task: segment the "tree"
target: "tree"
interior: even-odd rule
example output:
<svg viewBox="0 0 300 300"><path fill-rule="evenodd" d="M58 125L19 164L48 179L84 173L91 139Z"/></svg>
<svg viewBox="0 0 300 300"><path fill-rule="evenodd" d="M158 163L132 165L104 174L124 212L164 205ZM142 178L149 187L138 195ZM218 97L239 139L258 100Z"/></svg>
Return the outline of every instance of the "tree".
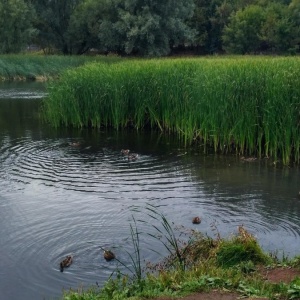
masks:
<svg viewBox="0 0 300 300"><path fill-rule="evenodd" d="M78 5L85 0L31 0L36 10L35 26L38 30L37 43L43 48L49 47L53 47L59 50L64 54L72 54L72 41L69 36L70 25L70 21L71 17L75 10Z"/></svg>
<svg viewBox="0 0 300 300"><path fill-rule="evenodd" d="M277 3L271 3L266 7L266 19L262 27L261 32L261 38L265 46L267 51L268 48L274 52L280 52L287 51L291 47L293 38L292 31L293 24L292 23L288 9L288 6L283 4Z"/></svg>
<svg viewBox="0 0 300 300"><path fill-rule="evenodd" d="M239 10L231 16L229 20L229 24L224 28L223 35L224 49L229 53L233 53L242 54L255 52L259 50L261 45L261 39L260 34L261 30L266 18L264 10L262 7L255 5L250 5L245 8L240 10Z"/></svg>
<svg viewBox="0 0 300 300"><path fill-rule="evenodd" d="M300 0L292 0L289 6L289 13L290 13L293 24L293 31L292 33L293 37L292 46L294 50L299 52L300 50Z"/></svg>
<svg viewBox="0 0 300 300"><path fill-rule="evenodd" d="M193 38L195 32L186 25L185 21L192 16L194 7L193 0L166 0L162 1L158 0L116 0L111 2L112 7L116 17L106 19L101 22L99 37L105 44L108 50L123 51L127 54L134 54L150 56L156 56L165 55L169 53L173 47L190 42Z"/></svg>
<svg viewBox="0 0 300 300"><path fill-rule="evenodd" d="M35 31L33 28L32 23L34 14L34 10L30 4L26 4L23 0L0 0L0 53L15 53L20 51L29 43L32 36L34 35Z"/></svg>
<svg viewBox="0 0 300 300"><path fill-rule="evenodd" d="M193 45L197 50L199 52L209 53L213 53L221 49L221 35L218 31L217 26L213 26L217 23L216 11L217 8L220 4L221 0L195 0L195 6L194 13L192 17L187 24L196 31L196 35L194 40Z"/></svg>
<svg viewBox="0 0 300 300"><path fill-rule="evenodd" d="M70 22L68 32L68 37L72 48L70 49L72 53L82 54L86 52L92 48L96 48L101 49L102 45L100 44L99 35L99 28L101 21L107 13L108 2L105 0L87 0L82 3L78 5L73 13L70 18Z"/></svg>

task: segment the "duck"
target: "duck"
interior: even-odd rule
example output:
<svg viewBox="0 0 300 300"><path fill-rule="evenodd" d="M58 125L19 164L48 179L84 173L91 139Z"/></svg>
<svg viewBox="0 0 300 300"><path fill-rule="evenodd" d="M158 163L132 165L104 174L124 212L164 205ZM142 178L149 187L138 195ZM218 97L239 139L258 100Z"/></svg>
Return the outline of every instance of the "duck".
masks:
<svg viewBox="0 0 300 300"><path fill-rule="evenodd" d="M137 159L139 155L135 153L130 154L128 156L128 160L132 160L132 161Z"/></svg>
<svg viewBox="0 0 300 300"><path fill-rule="evenodd" d="M72 255L68 255L67 257L66 255L66 258L60 262L60 271L63 272L64 268L68 267L72 264L73 260L73 256Z"/></svg>
<svg viewBox="0 0 300 300"><path fill-rule="evenodd" d="M256 160L258 159L254 157L245 158L243 155L240 159L243 161L252 162Z"/></svg>
<svg viewBox="0 0 300 300"><path fill-rule="evenodd" d="M71 141L70 146L75 147L79 147L80 146L80 142L72 142Z"/></svg>
<svg viewBox="0 0 300 300"><path fill-rule="evenodd" d="M108 250L104 250L104 254L103 254L106 261L109 261L115 258L115 255L112 251Z"/></svg>
<svg viewBox="0 0 300 300"><path fill-rule="evenodd" d="M130 150L128 149L122 149L121 152L122 155L129 155Z"/></svg>
<svg viewBox="0 0 300 300"><path fill-rule="evenodd" d="M195 224L200 224L201 223L201 219L197 216L198 217L194 217L192 220L192 223Z"/></svg>

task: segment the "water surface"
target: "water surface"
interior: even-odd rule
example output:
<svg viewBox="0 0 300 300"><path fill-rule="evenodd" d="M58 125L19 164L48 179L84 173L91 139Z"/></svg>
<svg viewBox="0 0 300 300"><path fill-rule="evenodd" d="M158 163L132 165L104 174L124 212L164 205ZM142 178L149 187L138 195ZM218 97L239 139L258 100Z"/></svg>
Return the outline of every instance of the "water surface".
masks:
<svg viewBox="0 0 300 300"><path fill-rule="evenodd" d="M236 156L201 155L198 148L185 149L175 138L147 132L143 133L101 130L52 129L39 119L41 99L45 94L43 84L0 84L0 283L1 299L51 299L60 297L63 289L97 284L102 285L117 265L117 261L107 262L103 259L101 248L111 248L123 263L130 263L126 251L131 252L129 224L133 215L147 222L138 224L143 232L151 230L151 219L144 214L136 214L130 209L134 206L144 207L148 204L155 205L170 221L188 228L195 228L214 236L213 228L217 228L222 237L236 232L237 226L242 225L255 235L266 251L277 251L292 256L299 253L300 239L300 229L299 168L276 168L269 159L251 163L240 161ZM151 241L144 235L141 242L144 259L153 261L159 258L148 248L155 247L165 253L157 241ZM61 274L58 263L67 254L74 254L74 263ZM128 148L140 155L136 161L128 161L119 151ZM191 218L198 214L202 219L201 225L192 225Z"/></svg>

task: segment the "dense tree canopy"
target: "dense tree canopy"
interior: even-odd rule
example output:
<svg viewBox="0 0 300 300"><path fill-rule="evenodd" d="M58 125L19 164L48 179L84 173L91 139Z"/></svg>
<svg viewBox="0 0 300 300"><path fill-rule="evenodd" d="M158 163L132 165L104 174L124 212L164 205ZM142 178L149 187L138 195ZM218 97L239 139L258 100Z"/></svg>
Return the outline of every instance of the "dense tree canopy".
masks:
<svg viewBox="0 0 300 300"><path fill-rule="evenodd" d="M143 55L148 55L152 56L168 54L173 47L191 42L194 36L194 32L187 25L185 21L192 16L194 8L193 0L167 0L163 1L159 0L120 0L111 2L113 6L115 18L107 18L101 23L100 30L100 36L102 41L106 41L105 46L110 50L123 50L126 54L135 53ZM119 41L117 46L115 40ZM120 49L120 44L123 47Z"/></svg>
<svg viewBox="0 0 300 300"><path fill-rule="evenodd" d="M32 25L32 21L34 16L34 11L31 5L26 3L22 0L0 0L0 53L11 53L18 52L25 47L30 38L34 35L35 31Z"/></svg>
<svg viewBox="0 0 300 300"><path fill-rule="evenodd" d="M255 52L259 50L260 42L260 32L264 23L266 18L265 13L262 7L255 5L250 5L245 8L241 10L239 10L229 18L229 24L225 27L224 32L223 38L224 44L224 49L230 52L241 54Z"/></svg>
<svg viewBox="0 0 300 300"><path fill-rule="evenodd" d="M300 0L152 0L0 0L0 52L5 53L17 52L25 49L26 45L33 43L45 50L66 54L83 54L93 48L102 53L115 52L125 55L158 56L165 55L180 50L188 50L197 53L295 53L300 52Z"/></svg>

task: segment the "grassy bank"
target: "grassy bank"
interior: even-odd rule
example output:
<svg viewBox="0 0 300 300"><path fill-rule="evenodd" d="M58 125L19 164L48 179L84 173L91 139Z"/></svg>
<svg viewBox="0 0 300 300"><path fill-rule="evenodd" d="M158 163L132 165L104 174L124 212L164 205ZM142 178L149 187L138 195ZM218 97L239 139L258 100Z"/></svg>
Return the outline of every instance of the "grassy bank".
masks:
<svg viewBox="0 0 300 300"><path fill-rule="evenodd" d="M299 163L300 157L300 58L231 57L224 58L174 59L127 61L112 65L92 63L64 73L62 77L49 88L50 95L44 104L45 118L55 126L73 126L77 127L90 126L96 127L109 126L116 128L132 127L139 129L146 127L156 128L162 131L175 133L188 144L196 140L222 153L233 152L243 155L254 155L258 157L272 157L275 161L279 159L288 165L291 161Z"/></svg>
<svg viewBox="0 0 300 300"><path fill-rule="evenodd" d="M88 62L95 61L109 62L114 61L119 59L117 58L98 57L80 56L66 56L50 55L52 56L40 55L26 54L20 55L0 55L0 81L13 80L46 80L50 78L56 77L64 70L77 67L82 65Z"/></svg>
<svg viewBox="0 0 300 300"><path fill-rule="evenodd" d="M300 274L300 261L299 256L289 261L284 257L281 261L274 255L264 253L255 239L244 227L240 226L237 233L228 239L222 239L218 234L215 239L203 235L199 232L191 230L185 243L177 239L175 232L167 221L163 220L163 227L168 230L158 229L160 235L159 239L171 254L162 261L154 265L148 265L143 277L133 272L132 276L123 275L119 272L101 288L96 288L84 291L68 291L64 296L63 300L89 300L94 299L117 300L128 299L134 300L143 299L156 299L163 296L172 298L181 297L193 293L208 292L216 290L238 293L241 297L266 297L270 299L300 299L300 278L296 277L288 282L274 282L266 280L265 274L277 268L292 268ZM154 228L159 228L156 221Z"/></svg>

